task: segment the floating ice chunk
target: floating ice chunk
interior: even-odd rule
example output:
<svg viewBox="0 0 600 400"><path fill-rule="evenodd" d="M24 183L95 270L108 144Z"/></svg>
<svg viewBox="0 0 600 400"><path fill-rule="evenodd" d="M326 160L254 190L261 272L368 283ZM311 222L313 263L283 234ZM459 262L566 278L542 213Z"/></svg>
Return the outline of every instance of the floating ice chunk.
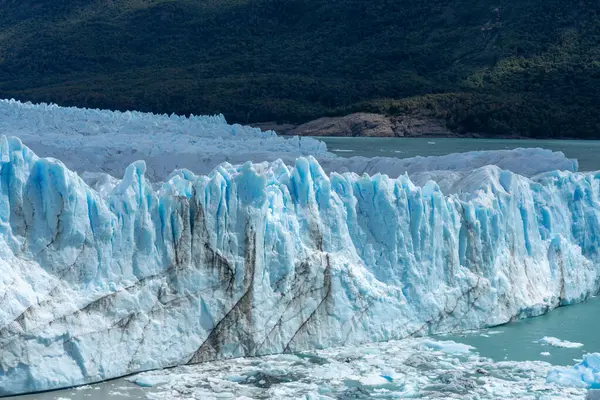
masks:
<svg viewBox="0 0 600 400"><path fill-rule="evenodd" d="M390 377L374 374L369 374L369 375L361 377L359 381L362 385L371 386L378 386L387 384L391 381Z"/></svg>
<svg viewBox="0 0 600 400"><path fill-rule="evenodd" d="M540 355L543 356L549 356L552 354L549 352L541 352Z"/></svg>
<svg viewBox="0 0 600 400"><path fill-rule="evenodd" d="M447 353L459 353L464 354L469 352L475 349L474 347L464 344L451 341L446 341L442 342L430 340L423 340L422 345L425 347L430 349Z"/></svg>
<svg viewBox="0 0 600 400"><path fill-rule="evenodd" d="M156 375L142 375L135 377L129 377L125 378L126 380L136 384L137 385L143 387L154 387L168 382L168 378L166 376Z"/></svg>
<svg viewBox="0 0 600 400"><path fill-rule="evenodd" d="M545 337L537 341L539 343L555 347L566 348L579 348L584 346L582 343L572 342L564 340L561 340L557 338L553 337Z"/></svg>
<svg viewBox="0 0 600 400"><path fill-rule="evenodd" d="M553 366L545 362L496 362L479 356L476 352L458 353L441 352L435 349L456 347L453 342L439 342L428 339L410 339L406 340L316 351L308 357L300 355L295 358L263 357L213 362L161 371L146 372L140 375L162 376L169 382L148 392L147 397L151 399L194 400L215 398L225 393L234 398L265 398L280 400L296 398L311 399L361 398L440 398L455 400L470 398L486 400L524 399L581 400L585 394L585 388L564 388L552 382L546 382L546 376ZM269 371L277 371L281 379L250 382L246 380L233 382L229 378L233 375L243 377L256 373L260 370L263 376ZM337 371L335 375L322 375L324 368ZM326 364L310 362L314 356ZM381 369L382 364L386 366L388 373ZM355 355L349 360L349 354Z"/></svg>
<svg viewBox="0 0 600 400"><path fill-rule="evenodd" d="M566 367L556 368L550 371L547 376L547 382L569 387L581 387L593 389L600 389L600 353L592 353L590 354L586 354L581 362L572 367Z"/></svg>

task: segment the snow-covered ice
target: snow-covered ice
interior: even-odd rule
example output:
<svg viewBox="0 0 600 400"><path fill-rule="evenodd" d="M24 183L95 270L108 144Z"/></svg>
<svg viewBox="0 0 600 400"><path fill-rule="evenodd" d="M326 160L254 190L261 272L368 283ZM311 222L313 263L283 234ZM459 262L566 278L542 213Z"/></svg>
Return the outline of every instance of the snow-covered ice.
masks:
<svg viewBox="0 0 600 400"><path fill-rule="evenodd" d="M163 180L176 168L186 168L201 173L207 173L224 161L234 163L272 161L281 158L290 161L302 155L330 156L324 143L311 138L294 138L284 139L273 132L236 124L228 125L222 115L185 117L174 115L159 115L137 112L120 112L75 108L67 108L46 104L36 105L9 100L0 100L0 133L17 136L30 148L42 156L49 156L62 160L68 168L80 172L104 172L120 178L129 164L138 160L144 160L147 165L147 178Z"/></svg>
<svg viewBox="0 0 600 400"><path fill-rule="evenodd" d="M431 179L440 182L459 179L469 174L474 170L489 165L495 165L502 169L529 177L546 172L558 170L577 172L578 164L576 160L566 158L563 153L537 148L519 148L511 150L476 151L438 156L424 157L420 156L402 159L386 157L376 157L370 158L359 156L348 158L316 156L325 171L329 173L334 172L342 173L347 172L362 174L374 175L378 173L387 175L394 178L407 173L413 181L424 182Z"/></svg>
<svg viewBox="0 0 600 400"><path fill-rule="evenodd" d="M479 356L475 350L456 343L417 339L409 339L403 341L362 345L351 348L338 348L294 354L220 361L159 371L148 372L126 378L132 382L144 385L156 384L147 394L148 399L179 400L233 398L267 399L365 399L428 398L496 400L517 399L562 399L585 399L586 391L584 387L569 387L545 379L554 367L548 363L539 361L525 362L496 362Z"/></svg>
<svg viewBox="0 0 600 400"><path fill-rule="evenodd" d="M198 174L207 174L223 162L238 163L282 160L293 167L296 157L311 155L317 158L326 172L349 172L373 174L382 173L395 178L406 173L410 175L427 171L469 171L487 165L493 165L527 176L554 170L577 171L577 162L566 158L563 153L540 149L526 149L474 152L437 157L417 157L405 159L382 157L369 158L361 157L343 158L327 151L326 143L310 138L281 138L272 131L263 132L256 128L227 124L223 116L195 116L190 118L135 112L119 112L60 107L46 104L35 105L8 100L0 100L0 133L18 137L38 155L60 159L69 169L79 172L103 172L118 178L122 177L128 165L141 159L146 163L145 177L154 181L166 180L174 169L188 169Z"/></svg>
<svg viewBox="0 0 600 400"><path fill-rule="evenodd" d="M281 162L219 166L208 175L196 175L187 170L176 171L163 184L154 184L145 177L146 163L131 163L121 180L87 174L87 183L55 159L39 158L16 138L0 140L0 368L0 392L5 394L54 388L102 380L143 370L223 358L293 352L345 344L352 345L497 325L519 317L538 315L559 305L579 302L599 290L600 206L600 174L554 171L528 178L491 166L452 175L448 194L432 181L417 186L405 174L394 180L384 175L326 174L314 157L298 158L292 168ZM380 378L368 376L359 382L381 382Z"/></svg>
<svg viewBox="0 0 600 400"><path fill-rule="evenodd" d="M554 337L544 337L538 341L536 342L546 345L563 348L579 348L583 347L583 343L572 342L564 340L559 339Z"/></svg>

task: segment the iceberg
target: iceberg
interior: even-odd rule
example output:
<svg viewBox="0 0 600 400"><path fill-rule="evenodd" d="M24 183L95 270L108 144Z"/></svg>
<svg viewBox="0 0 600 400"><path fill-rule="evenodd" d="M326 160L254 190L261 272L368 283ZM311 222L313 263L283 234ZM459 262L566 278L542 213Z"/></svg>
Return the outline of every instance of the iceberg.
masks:
<svg viewBox="0 0 600 400"><path fill-rule="evenodd" d="M563 153L540 149L526 149L473 152L436 157L416 157L405 159L382 157L369 158L361 157L341 158L327 151L325 143L309 137L282 138L273 132L236 124L229 126L223 116L199 116L155 115L150 113L110 111L60 107L55 105L22 103L12 100L0 100L0 132L18 137L38 155L60 159L68 168L79 173L105 173L117 178L122 177L126 168L135 161L144 160L146 164L145 177L152 181L165 181L174 169L188 169L197 174L208 174L222 163L240 164L246 162L273 162L279 159L292 168L297 157L313 155L326 172L350 172L373 175L380 172L395 178L408 172L411 177L428 172L441 180L439 171L452 171L457 173L491 165L527 176L555 170L578 171L577 161L567 159Z"/></svg>
<svg viewBox="0 0 600 400"><path fill-rule="evenodd" d="M567 348L571 349L576 348L580 348L584 346L582 343L566 341L567 340L563 340L553 337L548 337L546 336L539 340L540 341L535 341L536 343L540 343L544 345L562 348Z"/></svg>
<svg viewBox="0 0 600 400"><path fill-rule="evenodd" d="M140 160L129 165L120 180L93 173L86 176L88 183L57 159L39 157L16 137L0 140L0 382L0 396L90 383L146 370L227 358L266 355L398 339L493 326L518 318L542 314L560 305L582 301L599 290L600 203L600 173L550 171L530 178L489 165L470 172L452 173L446 194L433 180L417 186L406 174L394 179L382 174L326 173L314 157L298 157L292 167L279 159L269 163L221 164L205 176L184 169L173 172L164 183L154 183L146 177L147 165Z"/></svg>
<svg viewBox="0 0 600 400"><path fill-rule="evenodd" d="M547 382L561 386L568 387L594 389L600 389L600 353L592 353L584 355L583 360L574 366L572 367L565 367L555 368L549 371L547 375Z"/></svg>

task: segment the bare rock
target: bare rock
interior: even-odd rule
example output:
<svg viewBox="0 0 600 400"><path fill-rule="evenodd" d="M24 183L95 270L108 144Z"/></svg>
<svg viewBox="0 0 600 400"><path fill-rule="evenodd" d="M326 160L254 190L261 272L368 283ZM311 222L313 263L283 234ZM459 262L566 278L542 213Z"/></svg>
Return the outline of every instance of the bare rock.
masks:
<svg viewBox="0 0 600 400"><path fill-rule="evenodd" d="M442 122L435 119L423 117L403 116L401 117L393 117L393 128L396 136L420 136L427 135L454 136L456 135L446 128Z"/></svg>
<svg viewBox="0 0 600 400"><path fill-rule="evenodd" d="M443 122L432 118L409 116L389 117L381 114L369 113L355 113L341 117L323 117L298 126L289 125L278 125L271 123L253 124L262 129L272 129L283 135L314 136L382 137L427 136L433 135L446 136L456 136L445 127Z"/></svg>
<svg viewBox="0 0 600 400"><path fill-rule="evenodd" d="M355 136L378 137L391 137L396 136L393 129L391 120L384 115L368 113L356 113L341 117L325 117L303 124L288 132L288 134L302 136Z"/></svg>

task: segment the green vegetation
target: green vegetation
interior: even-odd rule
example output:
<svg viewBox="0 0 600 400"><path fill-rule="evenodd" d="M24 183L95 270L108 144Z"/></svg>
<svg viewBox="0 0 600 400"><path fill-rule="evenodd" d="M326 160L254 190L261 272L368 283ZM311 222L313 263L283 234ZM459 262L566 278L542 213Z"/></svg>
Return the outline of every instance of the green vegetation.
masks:
<svg viewBox="0 0 600 400"><path fill-rule="evenodd" d="M0 97L81 106L197 114L222 112L232 122L276 121L297 123L326 115L339 115L358 110L429 115L445 119L449 127L459 132L479 132L540 137L600 138L600 3L596 0L402 0L0 0Z"/></svg>

